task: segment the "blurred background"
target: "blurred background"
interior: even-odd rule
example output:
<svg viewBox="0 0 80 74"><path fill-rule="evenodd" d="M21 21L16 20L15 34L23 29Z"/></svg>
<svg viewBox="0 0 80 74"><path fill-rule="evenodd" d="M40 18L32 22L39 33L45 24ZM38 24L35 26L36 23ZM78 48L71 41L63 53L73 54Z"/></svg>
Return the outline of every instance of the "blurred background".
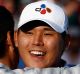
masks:
<svg viewBox="0 0 80 74"><path fill-rule="evenodd" d="M64 53L62 57L62 59L66 60L67 64L72 64L73 65L80 64L80 43L79 45L80 39L80 30L79 32L80 28L80 0L46 0L49 1L54 2L58 4L63 7L68 17L69 21L69 27L68 31L69 39L67 39L71 42L70 43L68 47L67 46ZM15 30L17 25L19 18L19 17L23 8L28 4L32 2L39 1L37 0L0 0L0 5L2 5L6 7L13 15L15 22ZM19 64L22 66L23 66L23 64L21 60Z"/></svg>

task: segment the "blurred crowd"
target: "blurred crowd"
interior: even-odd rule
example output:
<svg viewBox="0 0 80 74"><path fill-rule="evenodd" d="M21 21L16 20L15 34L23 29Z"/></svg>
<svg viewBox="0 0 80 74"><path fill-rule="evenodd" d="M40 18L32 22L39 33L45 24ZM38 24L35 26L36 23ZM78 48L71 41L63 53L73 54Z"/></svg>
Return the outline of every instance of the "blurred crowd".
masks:
<svg viewBox="0 0 80 74"><path fill-rule="evenodd" d="M69 39L66 39L70 41L70 43L68 47L66 47L66 50L63 55L62 58L67 61L68 64L72 64L75 65L80 63L80 58L79 60L80 56L80 43L79 45L80 39L80 30L79 32L80 28L80 0L49 0L47 1L51 1L56 3L63 7L65 11L67 16L68 16L69 22L69 26L68 31ZM19 15L20 15L23 8L28 4L32 2L36 1L38 0L0 0L0 5L5 6L13 15L15 22L15 30L16 28L19 17Z"/></svg>

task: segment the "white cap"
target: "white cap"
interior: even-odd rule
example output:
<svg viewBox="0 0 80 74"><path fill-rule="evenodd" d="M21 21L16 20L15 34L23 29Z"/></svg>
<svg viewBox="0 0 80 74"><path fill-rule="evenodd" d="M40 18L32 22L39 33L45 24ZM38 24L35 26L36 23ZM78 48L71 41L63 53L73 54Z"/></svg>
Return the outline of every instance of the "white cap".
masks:
<svg viewBox="0 0 80 74"><path fill-rule="evenodd" d="M25 23L35 20L39 20L43 21L53 28L54 30L60 33L61 33L67 30L67 18L62 8L59 6L55 4L48 1L37 1L39 2L35 2L28 5L24 8L21 14L20 19L18 24L18 28L19 28L23 25L25 24L28 25Z"/></svg>

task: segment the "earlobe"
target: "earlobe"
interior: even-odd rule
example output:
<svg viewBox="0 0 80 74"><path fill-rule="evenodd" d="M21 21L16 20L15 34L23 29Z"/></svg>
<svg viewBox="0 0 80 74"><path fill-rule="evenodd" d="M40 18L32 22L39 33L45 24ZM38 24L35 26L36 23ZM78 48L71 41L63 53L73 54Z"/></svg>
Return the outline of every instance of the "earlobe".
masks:
<svg viewBox="0 0 80 74"><path fill-rule="evenodd" d="M18 47L17 38L17 31L15 31L14 34L14 42L16 47Z"/></svg>

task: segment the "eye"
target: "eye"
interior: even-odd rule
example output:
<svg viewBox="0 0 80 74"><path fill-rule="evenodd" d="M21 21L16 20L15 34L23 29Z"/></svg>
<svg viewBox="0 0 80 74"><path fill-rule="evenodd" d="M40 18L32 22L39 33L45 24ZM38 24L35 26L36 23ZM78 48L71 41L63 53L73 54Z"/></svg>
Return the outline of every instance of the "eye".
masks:
<svg viewBox="0 0 80 74"><path fill-rule="evenodd" d="M48 36L53 36L57 33L54 31L47 31L43 33L45 34L43 35Z"/></svg>
<svg viewBox="0 0 80 74"><path fill-rule="evenodd" d="M54 34L51 33L44 33L44 35L50 36Z"/></svg>
<svg viewBox="0 0 80 74"><path fill-rule="evenodd" d="M25 33L28 35L33 35L33 32L29 31Z"/></svg>

